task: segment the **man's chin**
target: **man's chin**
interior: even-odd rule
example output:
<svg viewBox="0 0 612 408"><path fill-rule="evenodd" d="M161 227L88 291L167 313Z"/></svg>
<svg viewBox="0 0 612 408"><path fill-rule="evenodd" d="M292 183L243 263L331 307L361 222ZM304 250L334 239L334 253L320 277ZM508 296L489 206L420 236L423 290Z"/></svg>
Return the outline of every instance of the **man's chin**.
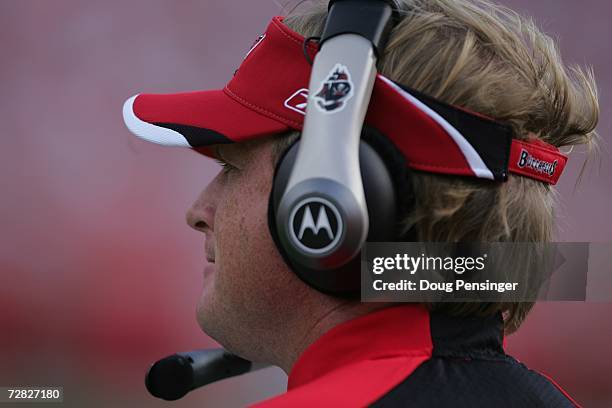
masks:
<svg viewBox="0 0 612 408"><path fill-rule="evenodd" d="M227 323L228 319L224 316L227 312L219 302L219 297L214 293L212 282L207 288L206 284L198 300L196 308L196 319L202 331L208 336L220 343L222 343L223 335L224 330L228 328L223 326Z"/></svg>
<svg viewBox="0 0 612 408"><path fill-rule="evenodd" d="M197 303L196 310L196 319L200 327L204 332L210 336L209 331L212 331L213 327L211 327L214 320L214 309L212 306L212 294L209 288L204 287L200 296Z"/></svg>
<svg viewBox="0 0 612 408"><path fill-rule="evenodd" d="M233 349L230 339L227 332L228 328L223 326L223 321L227 322L227 319L223 319L221 309L215 306L214 296L211 292L206 294L204 290L198 301L196 312L196 317L198 324L203 332L209 337L214 340L227 350L236 353Z"/></svg>
<svg viewBox="0 0 612 408"><path fill-rule="evenodd" d="M211 263L206 265L203 272L203 282L201 292L197 302L196 311L196 318L200 326L204 332L208 332L206 328L210 325L209 321L212 314L214 313L213 308L214 301L215 265Z"/></svg>

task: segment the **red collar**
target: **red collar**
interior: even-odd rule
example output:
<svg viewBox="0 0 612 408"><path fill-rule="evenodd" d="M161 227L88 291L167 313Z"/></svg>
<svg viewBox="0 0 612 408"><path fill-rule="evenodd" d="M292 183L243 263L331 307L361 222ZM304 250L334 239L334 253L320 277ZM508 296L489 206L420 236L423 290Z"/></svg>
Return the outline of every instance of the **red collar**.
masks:
<svg viewBox="0 0 612 408"><path fill-rule="evenodd" d="M380 310L341 324L327 332L307 348L298 359L290 373L288 383L288 392L255 405L259 408L293 407L297 408L349 406L367 406L376 401L403 381L425 362L434 357L464 360L476 359L503 360L505 355L502 346L503 321L500 314L488 317L453 317L438 313L429 313L422 305L405 304Z"/></svg>
<svg viewBox="0 0 612 408"><path fill-rule="evenodd" d="M343 366L362 360L369 360L399 356L430 356L433 348L430 330L429 312L421 305L410 304L386 308L338 325L327 332L307 348L298 359L291 370L288 381L288 391L301 386Z"/></svg>

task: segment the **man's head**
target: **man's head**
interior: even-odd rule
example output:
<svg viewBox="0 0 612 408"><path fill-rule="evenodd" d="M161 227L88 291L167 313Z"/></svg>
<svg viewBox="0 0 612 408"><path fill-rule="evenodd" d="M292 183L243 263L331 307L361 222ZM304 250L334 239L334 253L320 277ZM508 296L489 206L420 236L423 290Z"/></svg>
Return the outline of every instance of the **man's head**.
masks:
<svg viewBox="0 0 612 408"><path fill-rule="evenodd" d="M401 16L379 61L379 71L388 78L443 101L509 123L517 139L538 138L555 146L590 143L599 112L592 76L575 67L568 74L551 39L542 33L530 22L505 9L480 0L405 0L400 2ZM278 134L248 142L215 145L215 156L227 162L226 166L200 195L186 215L189 225L206 235L206 256L215 263L205 268L204 289L198 307L198 320L205 331L230 350L250 359L274 361L299 349L300 337L307 339L309 328L338 308L356 307L363 312L374 307L327 296L307 286L292 273L275 247L267 225L268 200L276 161L297 134ZM507 182L493 183L462 177L415 172L404 181L411 185L416 197L415 206L398 221L404 230L414 229L420 241L549 241L553 233L553 189L539 181L511 174ZM504 313L506 329L512 331L518 327L532 305L522 303L490 304L446 304L429 306L449 313L466 315ZM323 4L292 12L282 23L305 37L321 35L328 7ZM254 121L273 130L278 126L258 117ZM224 90L236 100L234 90L245 85L238 80L233 88ZM241 132L240 123L232 123L232 131ZM157 115L153 109L143 114ZM221 117L225 112L212 111ZM178 115L188 111L181 108Z"/></svg>

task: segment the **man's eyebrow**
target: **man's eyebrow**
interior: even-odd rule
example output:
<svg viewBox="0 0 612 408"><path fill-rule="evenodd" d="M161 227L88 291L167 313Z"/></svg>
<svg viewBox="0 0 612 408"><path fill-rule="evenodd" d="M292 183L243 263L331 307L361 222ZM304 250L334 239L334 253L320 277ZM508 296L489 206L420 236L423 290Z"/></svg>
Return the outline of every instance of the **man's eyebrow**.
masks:
<svg viewBox="0 0 612 408"><path fill-rule="evenodd" d="M227 161L225 156L221 153L221 149L222 145L215 145L214 148L215 156L222 161Z"/></svg>
<svg viewBox="0 0 612 408"><path fill-rule="evenodd" d="M218 145L216 145L212 147L212 148L215 158L217 158L221 160L223 160L223 157L220 152L219 149L220 146Z"/></svg>
<svg viewBox="0 0 612 408"><path fill-rule="evenodd" d="M222 148L226 145L221 144L214 146L214 151L218 159L222 161L231 163L239 160L239 154L227 154L227 149ZM225 154L222 154L222 150L225 150Z"/></svg>

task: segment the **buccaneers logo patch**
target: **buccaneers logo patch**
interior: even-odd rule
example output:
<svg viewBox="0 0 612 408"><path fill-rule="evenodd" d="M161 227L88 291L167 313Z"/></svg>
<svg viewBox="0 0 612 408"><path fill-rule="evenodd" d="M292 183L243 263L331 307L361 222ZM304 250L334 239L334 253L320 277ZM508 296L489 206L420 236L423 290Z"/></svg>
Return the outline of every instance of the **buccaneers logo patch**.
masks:
<svg viewBox="0 0 612 408"><path fill-rule="evenodd" d="M326 113L334 113L343 109L347 101L353 94L354 87L347 67L338 63L334 67L330 72L328 76L321 84L314 97L316 106L322 111Z"/></svg>
<svg viewBox="0 0 612 408"><path fill-rule="evenodd" d="M530 154L527 150L521 149L520 157L517 164L519 168L527 167L532 169L540 173L544 173L551 177L554 175L555 170L557 166L558 160L555 160L551 162L544 160L539 159Z"/></svg>

